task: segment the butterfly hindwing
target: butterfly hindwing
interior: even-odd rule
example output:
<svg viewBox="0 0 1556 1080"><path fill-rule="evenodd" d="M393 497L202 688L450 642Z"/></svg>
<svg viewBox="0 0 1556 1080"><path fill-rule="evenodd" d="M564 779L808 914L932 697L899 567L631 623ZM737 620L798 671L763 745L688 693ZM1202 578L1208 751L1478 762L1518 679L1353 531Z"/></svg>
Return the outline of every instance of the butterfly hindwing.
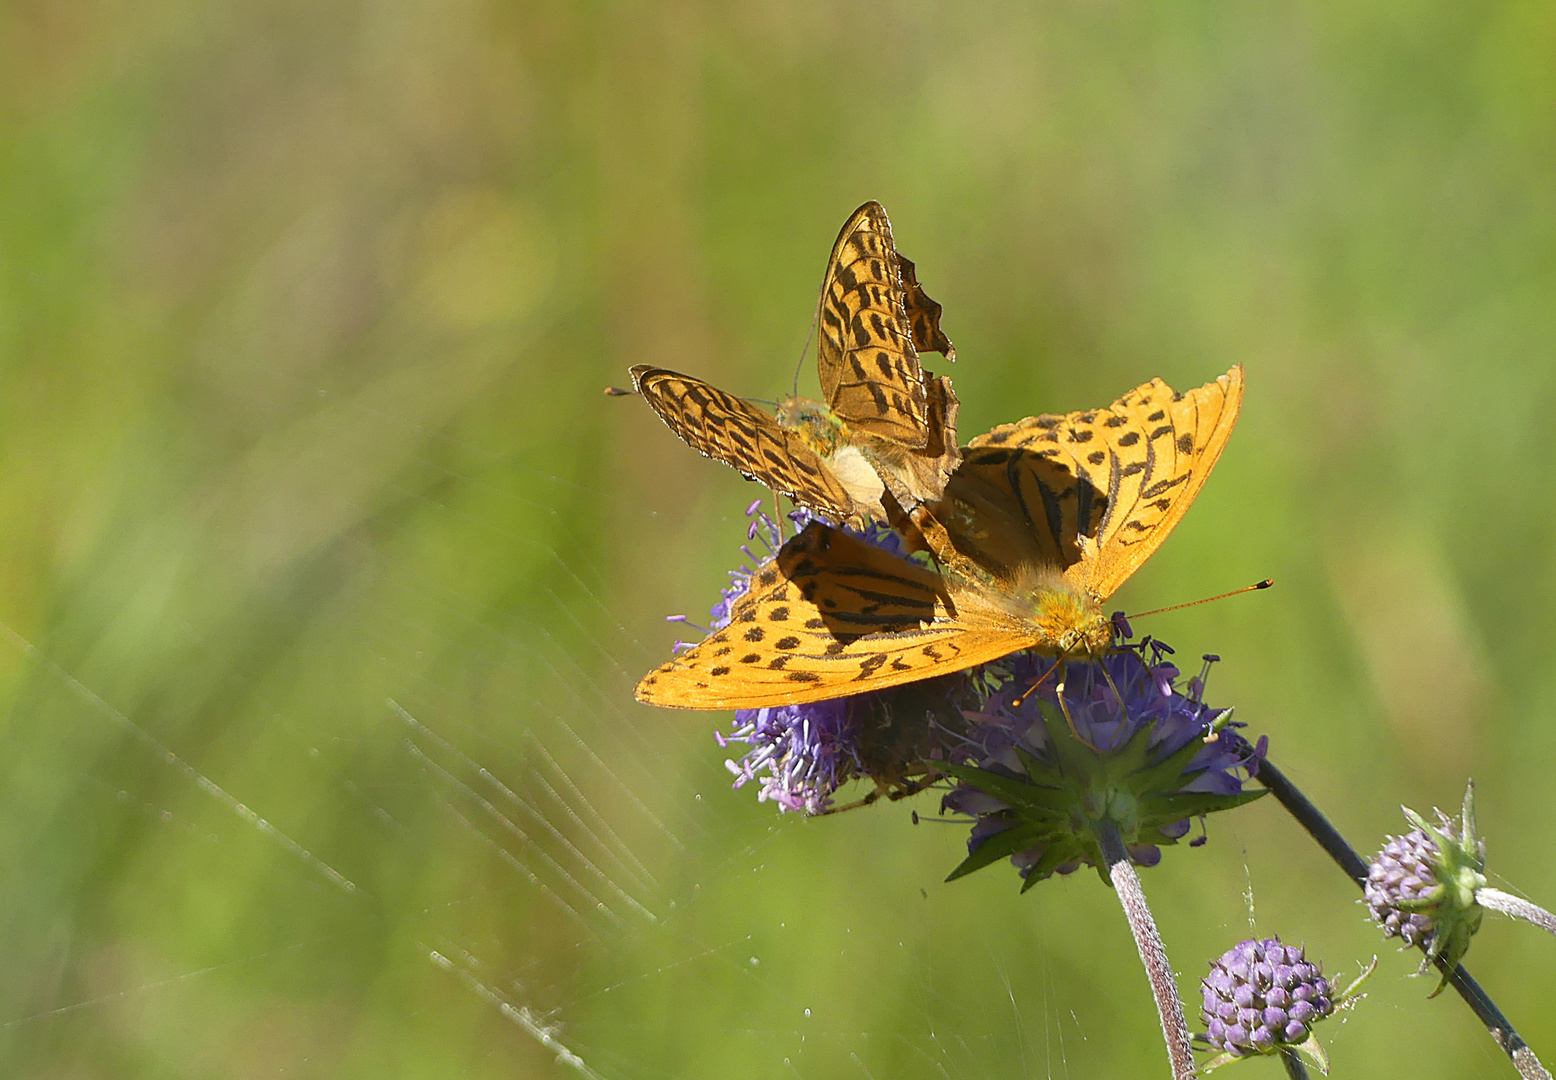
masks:
<svg viewBox="0 0 1556 1080"><path fill-rule="evenodd" d="M956 356L955 348L940 327L939 322L943 309L941 305L928 296L916 278L916 265L898 252L897 259L903 284L905 311L911 329L912 341L917 352L937 352L943 354L948 361L955 362Z"/></svg>
<svg viewBox="0 0 1556 1080"><path fill-rule="evenodd" d="M1013 652L1028 643L1020 633L990 612L957 612L938 574L838 530L813 522L756 571L748 592L733 604L730 624L646 676L637 687L637 699L654 704L701 709L754 708L811 702L891 687L963 669Z"/></svg>
<svg viewBox="0 0 1556 1080"><path fill-rule="evenodd" d="M681 439L705 456L719 460L791 499L800 505L842 521L856 517L858 511L848 491L795 431L784 427L767 413L699 379L648 365L638 365L631 369L634 386L664 422Z"/></svg>
<svg viewBox="0 0 1556 1080"><path fill-rule="evenodd" d="M927 513L913 517L942 562L972 580L1007 581L1024 568L1063 570L1081 561L1083 536L1093 535L1107 506L1105 496L1061 462L1013 445L979 445L977 440L963 451L962 462L946 488L944 499Z"/></svg>

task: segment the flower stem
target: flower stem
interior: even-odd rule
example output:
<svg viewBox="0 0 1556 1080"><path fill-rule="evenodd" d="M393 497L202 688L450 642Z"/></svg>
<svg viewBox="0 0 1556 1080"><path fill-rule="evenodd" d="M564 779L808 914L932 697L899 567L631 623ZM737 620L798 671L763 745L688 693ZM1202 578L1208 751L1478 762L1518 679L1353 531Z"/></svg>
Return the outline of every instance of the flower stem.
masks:
<svg viewBox="0 0 1556 1080"><path fill-rule="evenodd" d="M1308 1080L1309 1075L1305 1066L1296 1052L1290 1049L1282 1049L1279 1056L1285 1068L1289 1080Z"/></svg>
<svg viewBox="0 0 1556 1080"><path fill-rule="evenodd" d="M1556 934L1556 915L1528 901L1494 888L1485 887L1477 890L1475 895L1477 903L1490 910L1516 918L1521 918L1538 926L1550 933Z"/></svg>
<svg viewBox="0 0 1556 1080"><path fill-rule="evenodd" d="M1116 826L1111 820L1104 818L1094 823L1093 830L1108 866L1109 877L1118 895L1131 929L1154 996L1174 1080L1192 1080L1195 1074L1188 1027L1172 969L1138 877Z"/></svg>
<svg viewBox="0 0 1556 1080"><path fill-rule="evenodd" d="M1311 801L1273 764L1265 759L1259 762L1256 778L1351 878L1360 887L1366 886L1368 865ZM1491 999L1461 964L1450 969L1439 957L1435 964L1488 1030L1492 1038L1509 1057L1524 1080L1552 1080L1551 1075ZM1244 750L1252 751L1244 739Z"/></svg>

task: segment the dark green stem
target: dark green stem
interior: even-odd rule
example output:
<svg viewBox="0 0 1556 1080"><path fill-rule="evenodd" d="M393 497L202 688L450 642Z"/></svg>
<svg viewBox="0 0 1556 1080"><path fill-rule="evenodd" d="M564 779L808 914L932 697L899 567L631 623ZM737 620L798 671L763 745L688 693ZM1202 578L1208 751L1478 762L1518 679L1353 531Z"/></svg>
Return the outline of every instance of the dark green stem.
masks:
<svg viewBox="0 0 1556 1080"><path fill-rule="evenodd" d="M1305 1066L1296 1052L1289 1049L1282 1049L1279 1055L1289 1080L1308 1080L1309 1075Z"/></svg>
<svg viewBox="0 0 1556 1080"><path fill-rule="evenodd" d="M1275 766L1266 759L1259 763L1256 779L1265 787L1359 887L1365 887L1368 865L1306 796ZM1461 964L1450 968L1439 958L1435 964L1488 1030L1493 1039L1512 1061L1524 1080L1552 1080L1550 1074L1495 1004ZM1243 746L1248 752L1252 749L1244 739Z"/></svg>

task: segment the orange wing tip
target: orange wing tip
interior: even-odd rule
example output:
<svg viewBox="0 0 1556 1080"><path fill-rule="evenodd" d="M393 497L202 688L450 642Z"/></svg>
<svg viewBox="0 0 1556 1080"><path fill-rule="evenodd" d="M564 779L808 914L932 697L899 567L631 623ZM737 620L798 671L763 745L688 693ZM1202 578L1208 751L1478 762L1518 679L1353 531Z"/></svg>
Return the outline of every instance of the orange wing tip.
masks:
<svg viewBox="0 0 1556 1080"><path fill-rule="evenodd" d="M635 699L642 703L671 707L676 707L678 703L668 699L675 697L673 692L668 693L659 685L660 677L670 673L669 664L653 670L641 679L635 689Z"/></svg>
<svg viewBox="0 0 1556 1080"><path fill-rule="evenodd" d="M688 673L671 663L653 670L638 683L635 689L636 701L660 707L702 710L719 710L750 707L743 703L734 703L722 696L709 696L710 690L707 686L686 685L683 681Z"/></svg>

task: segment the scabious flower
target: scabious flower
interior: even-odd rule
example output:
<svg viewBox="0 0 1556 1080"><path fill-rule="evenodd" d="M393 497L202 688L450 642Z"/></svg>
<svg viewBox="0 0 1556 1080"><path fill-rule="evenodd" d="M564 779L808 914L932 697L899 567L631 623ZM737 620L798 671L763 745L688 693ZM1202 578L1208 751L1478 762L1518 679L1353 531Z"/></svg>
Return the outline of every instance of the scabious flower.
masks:
<svg viewBox="0 0 1556 1080"><path fill-rule="evenodd" d="M1314 1025L1348 1003L1372 968L1339 993L1322 974L1322 963L1308 960L1302 947L1283 944L1278 937L1242 940L1214 962L1208 975L1202 980L1203 1002L1201 1017L1208 1030L1198 1038L1206 1048L1220 1052L1205 1071L1241 1058L1299 1050L1327 1074L1327 1058L1313 1033Z"/></svg>
<svg viewBox="0 0 1556 1080"><path fill-rule="evenodd" d="M1481 924L1484 911L1476 896L1486 886L1484 841L1476 837L1472 787L1467 789L1459 823L1437 810L1439 827L1434 828L1410 808L1401 808L1414 829L1403 837L1390 837L1370 865L1363 896L1372 918L1379 923L1386 936L1398 936L1408 945L1426 947L1422 969L1440 956L1450 968L1461 960Z"/></svg>
<svg viewBox="0 0 1556 1080"><path fill-rule="evenodd" d="M1203 1003L1201 1018L1207 1024L1207 1040L1213 1048L1239 1056L1269 1051L1281 1044L1295 1045L1306 1041L1314 1024L1334 1011L1329 982L1322 975L1322 964L1307 961L1303 947L1283 945L1278 937L1261 940L1247 939L1237 944L1213 963L1210 974L1202 981Z"/></svg>
<svg viewBox="0 0 1556 1080"><path fill-rule="evenodd" d="M1242 791L1243 781L1255 772L1266 743L1251 752L1232 730L1231 710L1210 707L1201 699L1212 656L1184 693L1177 690L1178 669L1167 659L1172 649L1148 638L1133 646L1125 645L1096 663L1062 662L1026 652L986 667L969 679L975 699L967 708L968 736L946 771L962 782L943 801L945 810L975 818L967 858L951 876L958 877L1008 856L1029 886L1054 873L1069 873L1085 863L1107 872L1093 826L1104 817L1116 824L1134 863L1154 866L1164 845L1175 844L1191 831L1191 818L1236 806L1263 793ZM1129 628L1118 619L1120 634Z"/></svg>

